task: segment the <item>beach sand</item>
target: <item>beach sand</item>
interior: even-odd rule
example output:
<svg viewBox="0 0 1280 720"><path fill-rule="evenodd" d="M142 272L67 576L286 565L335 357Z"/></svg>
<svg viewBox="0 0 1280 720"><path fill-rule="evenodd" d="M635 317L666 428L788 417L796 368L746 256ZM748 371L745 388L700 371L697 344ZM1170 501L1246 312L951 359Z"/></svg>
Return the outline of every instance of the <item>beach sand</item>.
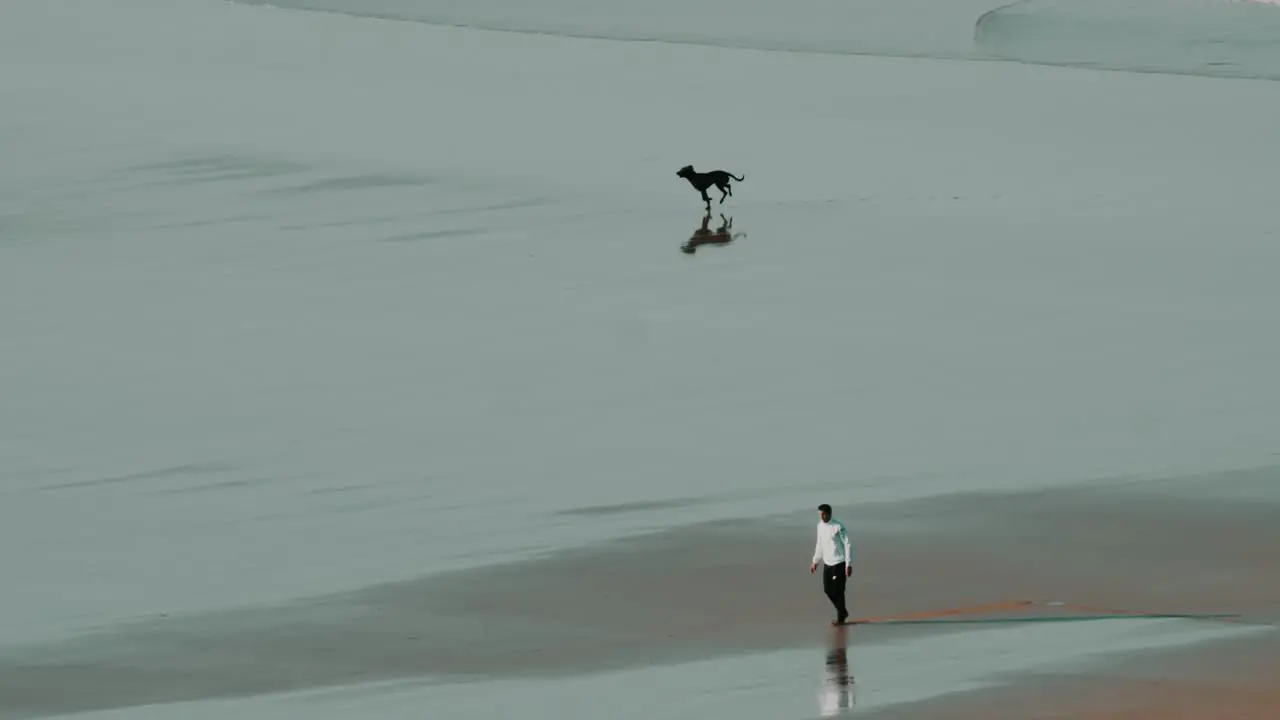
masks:
<svg viewBox="0 0 1280 720"><path fill-rule="evenodd" d="M1256 717L1275 700L1274 680L1280 667L1280 642L1270 630L1280 619L1280 575L1273 560L1280 541L1279 505L1266 499L1274 468L1235 477L1257 491L1212 502L1167 483L999 494L977 494L835 509L852 529L857 570L850 584L851 611L863 624L833 632L818 578L808 573L815 513L794 513L765 521L717 522L662 532L523 562L460 571L292 604L146 621L79 638L5 653L0 663L0 717L17 718L114 707L304 690L366 682L430 677L474 680L552 678L719 658L763 651L821 647L837 631L847 635L846 652L857 659L860 646L980 631L987 621L1028 632L1025 643L1012 641L1032 671L1039 658L1055 654L1033 635L1042 617L1075 618L1066 624L1094 625L1116 615L1203 614L1235 616L1155 622L1216 625L1248 633L1221 642L1169 648L1108 669L1107 664L1009 675L992 688L882 709L915 717L1138 717L1175 707L1187 717ZM997 652L978 642L962 652L968 668L1007 667L1009 646Z"/></svg>
<svg viewBox="0 0 1280 720"><path fill-rule="evenodd" d="M547 717L771 719L854 712L903 717L1273 717L1280 598L1275 307L1277 97L1268 83L944 59L971 52L976 2L842 3L840 18L762 3L669 2L699 15L663 41L673 19L649 7L584 29L580 2L489 1L454 19L519 32L491 32L205 0L12 0L0 4L0 134L10 152L1 170L0 285L6 292L0 368L0 719L84 712L79 720L312 720ZM849 598L859 625L837 630L810 563L818 502L850 524L857 558ZM705 213L675 170L688 162L747 175L721 210L745 236L730 245L680 252ZM460 3L322 1L357 14L373 5L465 10ZM1070 22L1036 29L1096 49ZM1125 53L1153 44L1115 30Z"/></svg>

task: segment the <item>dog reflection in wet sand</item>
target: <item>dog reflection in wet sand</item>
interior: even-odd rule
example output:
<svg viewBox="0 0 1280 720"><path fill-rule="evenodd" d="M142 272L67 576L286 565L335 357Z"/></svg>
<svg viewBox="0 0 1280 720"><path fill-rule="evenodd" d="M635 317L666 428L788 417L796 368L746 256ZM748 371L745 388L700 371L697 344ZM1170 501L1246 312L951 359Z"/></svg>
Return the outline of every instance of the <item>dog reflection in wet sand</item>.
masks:
<svg viewBox="0 0 1280 720"><path fill-rule="evenodd" d="M855 695L854 678L850 672L847 647L846 626L839 626L833 632L833 636L826 655L826 672L824 682L819 694L819 706L822 717L832 717L843 714L855 706Z"/></svg>
<svg viewBox="0 0 1280 720"><path fill-rule="evenodd" d="M746 234L744 233L731 233L733 220L721 214L722 225L713 231L708 228L712 213L707 213L702 220L701 227L695 231L688 241L680 247L683 253L690 254L695 253L698 246L706 244L725 245L730 244L735 239Z"/></svg>

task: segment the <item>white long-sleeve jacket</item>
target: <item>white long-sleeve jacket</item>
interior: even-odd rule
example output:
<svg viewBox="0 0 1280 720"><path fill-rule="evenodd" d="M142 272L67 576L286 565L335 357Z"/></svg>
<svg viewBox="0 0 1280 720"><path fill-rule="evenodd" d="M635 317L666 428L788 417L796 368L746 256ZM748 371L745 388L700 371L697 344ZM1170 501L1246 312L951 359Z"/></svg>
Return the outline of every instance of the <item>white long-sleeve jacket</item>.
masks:
<svg viewBox="0 0 1280 720"><path fill-rule="evenodd" d="M821 562L826 565L835 565L841 562L851 562L851 546L847 530L842 522L833 517L829 522L817 522L817 538L813 558L815 564Z"/></svg>

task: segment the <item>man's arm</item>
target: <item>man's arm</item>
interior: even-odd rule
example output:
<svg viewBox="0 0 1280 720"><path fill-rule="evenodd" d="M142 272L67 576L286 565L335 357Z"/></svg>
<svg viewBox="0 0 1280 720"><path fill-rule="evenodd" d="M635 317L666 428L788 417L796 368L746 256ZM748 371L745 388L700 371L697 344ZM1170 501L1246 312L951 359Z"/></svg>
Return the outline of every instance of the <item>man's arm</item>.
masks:
<svg viewBox="0 0 1280 720"><path fill-rule="evenodd" d="M847 576L851 574L851 565L852 561L851 544L847 528L842 523L840 532L841 536L841 540L843 545Z"/></svg>
<svg viewBox="0 0 1280 720"><path fill-rule="evenodd" d="M821 538L821 532L819 528L816 532L817 540L816 538L815 547L810 569L811 573L816 569L818 562L822 559Z"/></svg>

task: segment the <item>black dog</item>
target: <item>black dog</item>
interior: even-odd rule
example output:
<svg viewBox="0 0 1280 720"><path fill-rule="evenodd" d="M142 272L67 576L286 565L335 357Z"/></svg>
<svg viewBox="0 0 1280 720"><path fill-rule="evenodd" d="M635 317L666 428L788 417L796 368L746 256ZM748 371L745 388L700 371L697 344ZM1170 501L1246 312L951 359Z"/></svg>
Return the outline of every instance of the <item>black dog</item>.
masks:
<svg viewBox="0 0 1280 720"><path fill-rule="evenodd" d="M716 170L704 173L696 172L691 164L678 170L677 176L687 179L692 186L700 192L708 210L710 209L711 200L706 191L713 185L723 193L719 203L724 203L725 198L732 195L730 184L730 179L742 182L746 177L737 177L723 170Z"/></svg>

